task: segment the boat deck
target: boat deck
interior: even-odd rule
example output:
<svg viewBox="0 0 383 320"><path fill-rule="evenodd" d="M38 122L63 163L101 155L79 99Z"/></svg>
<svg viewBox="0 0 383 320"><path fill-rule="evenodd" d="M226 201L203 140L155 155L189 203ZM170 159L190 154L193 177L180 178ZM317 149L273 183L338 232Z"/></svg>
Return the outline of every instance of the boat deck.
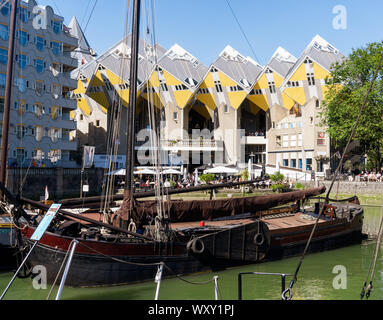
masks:
<svg viewBox="0 0 383 320"><path fill-rule="evenodd" d="M204 227L207 228L212 228L229 227L247 224L252 223L256 220L254 219L233 219L231 220L207 221L204 221ZM171 229L177 231L186 230L184 229L202 228L199 221L192 222L187 222L171 223L170 226Z"/></svg>
<svg viewBox="0 0 383 320"><path fill-rule="evenodd" d="M261 222L262 221L267 224L270 231L298 227L307 226L315 224L316 218L309 214L295 213L297 214L284 215L280 215L280 217L269 217L261 218ZM236 219L213 221L204 221L204 228L214 228L230 227L253 223L256 219L247 218L243 219ZM177 231L196 228L203 228L200 224L200 221L193 222L189 222L171 223L170 226L171 229ZM324 223L329 220L327 220L322 218L319 220L319 224Z"/></svg>
<svg viewBox="0 0 383 320"><path fill-rule="evenodd" d="M316 218L311 215L299 213L289 216L285 216L280 218L266 219L261 219L262 221L266 223L270 231L297 227L313 225L315 224ZM319 220L319 224L324 223L329 220L327 220L322 218Z"/></svg>

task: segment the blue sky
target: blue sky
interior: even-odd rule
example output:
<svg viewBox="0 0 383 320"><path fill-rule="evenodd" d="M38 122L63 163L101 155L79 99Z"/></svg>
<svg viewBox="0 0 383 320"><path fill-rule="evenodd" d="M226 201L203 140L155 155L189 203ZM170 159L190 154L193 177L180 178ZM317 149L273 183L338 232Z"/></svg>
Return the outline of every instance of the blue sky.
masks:
<svg viewBox="0 0 383 320"><path fill-rule="evenodd" d="M255 57L225 0L156 0L156 34L157 42L168 50L176 42L205 64L209 65L228 44L246 56L250 56L261 64L266 64L277 47L281 46L298 57L317 33L347 55L355 48L359 48L370 42L383 40L383 0L278 0L270 1L248 0L228 0L244 31L255 53ZM98 1L85 33L90 44L98 54L101 54L123 37L127 0L98 0ZM48 5L65 18L66 24L75 15L84 29L95 0L37 0L39 4ZM338 15L333 13L333 8L338 5L343 5L347 11L347 29L334 29L332 20Z"/></svg>

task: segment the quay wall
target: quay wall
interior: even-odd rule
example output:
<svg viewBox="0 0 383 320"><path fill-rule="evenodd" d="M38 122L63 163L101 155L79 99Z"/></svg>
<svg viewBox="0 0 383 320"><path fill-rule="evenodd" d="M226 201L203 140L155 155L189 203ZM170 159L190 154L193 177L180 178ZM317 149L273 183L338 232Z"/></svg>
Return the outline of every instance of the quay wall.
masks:
<svg viewBox="0 0 383 320"><path fill-rule="evenodd" d="M360 182L340 181L338 186L337 180L332 187L331 193L348 194L367 194L374 195L383 194L383 182ZM306 186L314 187L319 186L325 185L327 191L331 185L331 181L324 180L326 181L320 181L302 182Z"/></svg>
<svg viewBox="0 0 383 320"><path fill-rule="evenodd" d="M13 194L17 194L22 185L22 196L31 199L38 200L45 195L45 186L48 186L49 196L49 200L56 200L64 198L80 197L81 181L81 169L77 168L30 168L29 170L26 168L21 169L18 168L14 169L9 169L8 174L7 187ZM85 169L83 175L83 183L89 185L89 192L87 196L97 195L101 193L104 173L104 169L100 168Z"/></svg>

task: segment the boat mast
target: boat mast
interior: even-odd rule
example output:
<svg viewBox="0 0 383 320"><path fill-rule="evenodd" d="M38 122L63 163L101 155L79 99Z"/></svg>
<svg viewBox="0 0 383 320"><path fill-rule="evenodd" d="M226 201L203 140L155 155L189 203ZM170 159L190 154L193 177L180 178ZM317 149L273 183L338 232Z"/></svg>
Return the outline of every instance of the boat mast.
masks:
<svg viewBox="0 0 383 320"><path fill-rule="evenodd" d="M141 0L133 0L133 13L131 45L131 50L130 73L129 82L130 86L129 91L128 125L127 128L127 143L126 166L126 177L124 194L126 199L132 200L133 194L133 173L135 161L135 125L136 105L137 79L138 57L139 34L140 12Z"/></svg>
<svg viewBox="0 0 383 320"><path fill-rule="evenodd" d="M15 34L16 28L17 12L18 0L12 0L11 8L10 27L9 43L8 48L7 68L6 77L5 94L4 103L3 118L2 137L1 145L0 168L0 180L4 185L6 184L7 170L8 147L9 133L9 125L10 113L12 86L13 70L14 50Z"/></svg>

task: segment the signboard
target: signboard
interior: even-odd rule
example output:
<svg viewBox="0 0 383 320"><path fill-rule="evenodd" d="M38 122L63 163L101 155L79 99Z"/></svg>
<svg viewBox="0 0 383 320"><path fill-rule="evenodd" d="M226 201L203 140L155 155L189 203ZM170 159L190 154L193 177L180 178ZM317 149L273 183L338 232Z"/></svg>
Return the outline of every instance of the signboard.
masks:
<svg viewBox="0 0 383 320"><path fill-rule="evenodd" d="M59 210L61 206L61 204L52 204L43 219L38 226L30 239L33 240L39 241L52 221L55 216Z"/></svg>

